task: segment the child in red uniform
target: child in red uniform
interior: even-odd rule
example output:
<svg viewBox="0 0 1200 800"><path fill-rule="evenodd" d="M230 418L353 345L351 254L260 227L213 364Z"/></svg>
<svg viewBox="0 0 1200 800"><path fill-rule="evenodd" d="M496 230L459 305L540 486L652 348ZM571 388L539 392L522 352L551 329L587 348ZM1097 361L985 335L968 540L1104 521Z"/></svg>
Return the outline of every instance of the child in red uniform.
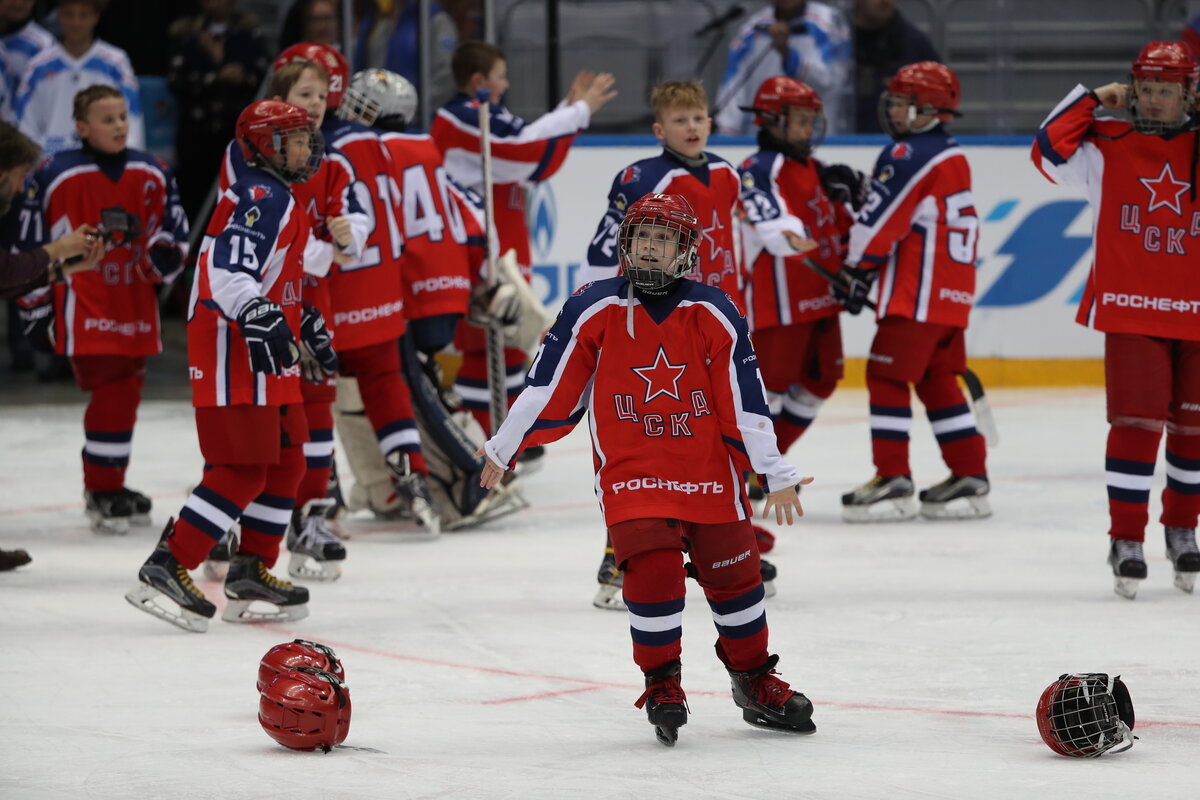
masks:
<svg viewBox="0 0 1200 800"><path fill-rule="evenodd" d="M480 485L493 487L524 447L562 437L589 411L598 494L617 562L624 572L623 594L630 618L634 660L645 675L646 690L635 705L644 706L661 742L672 746L689 713L680 680L681 629L686 574L680 551L690 554L691 567L709 602L718 633L716 652L731 676L734 700L750 724L798 733L813 733L812 704L774 674L778 656L768 654L764 593L744 476L751 469L766 477L764 516L774 510L778 522L803 513L796 490L805 480L779 454L745 321L726 292L682 277L695 269L703 230L685 198L655 193L630 206L617 234L623 275L586 285L568 300L531 365L525 388L498 433L479 450L489 458Z"/></svg>
<svg viewBox="0 0 1200 800"><path fill-rule="evenodd" d="M501 254L515 249L518 266L528 280L531 268L530 240L525 218L525 184L545 181L561 168L576 134L589 126L592 115L616 95L613 75L579 72L566 98L555 109L528 123L503 106L503 97L509 86L506 57L501 49L486 42L470 41L460 44L452 56L452 68L458 93L439 110L429 132L445 157L445 167L449 176L464 186L483 193L478 92L488 91L495 227ZM488 409L486 341L483 329L461 325L456 345L463 354L463 361L456 378L455 389L485 431L491 431ZM506 347L505 356L509 405L520 390L527 354L519 348Z"/></svg>
<svg viewBox="0 0 1200 800"><path fill-rule="evenodd" d="M850 313L861 311L875 277L879 275L878 324L867 366L872 448L876 477L842 497L844 519L851 522L906 520L921 515L930 518L976 518L990 516L985 443L956 378L966 370L965 331L973 301L978 220L972 197L969 165L959 145L942 125L956 115L960 97L958 77L946 66L933 62L918 62L899 69L881 103L881 121L896 143L885 148L876 162L870 194L851 230L848 255L838 291ZM918 511L907 453L912 422L911 391L915 389L924 406L951 477L921 493Z"/></svg>
<svg viewBox="0 0 1200 800"><path fill-rule="evenodd" d="M216 609L192 583L187 570L197 568L235 522L241 521L241 538L225 579L226 608L222 619L235 622L294 620L307 616L308 591L270 575L291 516L296 490L305 468L302 446L308 436L300 391L300 341L325 372L336 372L337 360L319 311L301 304L302 259L311 228L308 216L292 196L289 185L311 179L320 164L321 149L312 118L304 110L278 100L262 100L248 106L239 117L236 132L248 167L218 201L198 260L188 317L189 363L200 448L206 462L203 479L185 502L178 521L169 521L160 542L138 573L141 584L125 596L135 607L185 629L202 633ZM255 600L276 606L274 613L254 612L250 607ZM179 608L158 603L164 596Z"/></svg>
<svg viewBox="0 0 1200 800"><path fill-rule="evenodd" d="M125 486L137 410L145 374L146 356L161 352L156 286L180 271L187 246L187 226L172 171L152 154L126 148L129 125L124 95L117 89L99 84L80 91L74 99L74 116L83 147L54 154L35 172L22 219L23 250L54 240L81 224L104 225L113 241L96 269L76 274L36 294L43 303L53 303L53 315L41 319L50 332L55 352L69 356L79 388L92 394L84 417L85 443L82 453L86 510L98 533L126 533L129 524L149 525L150 498Z"/></svg>
<svg viewBox="0 0 1200 800"><path fill-rule="evenodd" d="M1106 465L1110 519L1110 560L1116 593L1132 600L1148 571L1143 549L1155 462L1164 426L1167 483L1163 491L1161 520L1177 587L1191 593L1200 564L1195 532L1200 508L1200 287L1196 274L1196 219L1200 212L1195 182L1197 148L1200 144L1196 112L1198 69L1187 47L1177 42L1150 42L1133 63L1130 85L1112 83L1092 91L1078 85L1051 113L1038 132L1033 148L1033 162L1049 180L1079 188L1095 207L1094 259L1076 321L1104 332L1108 422ZM1100 108L1129 109L1133 121L1096 118Z"/></svg>

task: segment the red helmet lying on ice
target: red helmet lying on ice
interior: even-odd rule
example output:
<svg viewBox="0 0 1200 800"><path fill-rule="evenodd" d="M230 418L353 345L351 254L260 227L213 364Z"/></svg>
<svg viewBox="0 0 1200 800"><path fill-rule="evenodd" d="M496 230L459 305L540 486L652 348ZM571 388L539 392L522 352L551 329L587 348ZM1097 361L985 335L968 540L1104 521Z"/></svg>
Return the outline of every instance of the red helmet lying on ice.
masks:
<svg viewBox="0 0 1200 800"><path fill-rule="evenodd" d="M272 678L260 695L259 722L266 733L278 743L291 749L310 751L319 748L325 752L344 741L348 733L351 715L351 704L348 689L335 675L317 668L303 666L279 674Z"/></svg>
<svg viewBox="0 0 1200 800"><path fill-rule="evenodd" d="M344 683L345 677L343 666L333 649L323 644L301 639L296 639L291 642L283 643L272 647L260 660L257 682L257 690L261 693L275 675L302 666L318 668L332 674Z"/></svg>

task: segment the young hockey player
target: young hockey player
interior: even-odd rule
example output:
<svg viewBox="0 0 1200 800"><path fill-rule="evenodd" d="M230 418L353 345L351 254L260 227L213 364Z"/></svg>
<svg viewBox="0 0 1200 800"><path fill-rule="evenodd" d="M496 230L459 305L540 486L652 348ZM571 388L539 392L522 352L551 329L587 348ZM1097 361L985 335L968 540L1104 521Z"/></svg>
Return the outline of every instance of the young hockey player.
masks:
<svg viewBox="0 0 1200 800"><path fill-rule="evenodd" d="M825 174L838 181L854 170L840 165L828 167L811 156L824 132L821 98L806 84L788 77L769 78L757 89L751 109L755 114L760 149L740 165L742 203L748 224L744 241L749 274L745 305L761 372L775 419L775 431L780 451L785 454L814 420L823 402L832 394L843 373L843 350L838 316L843 307L830 293L828 280L804 265L809 258L833 275L841 268L845 249L843 242L854 220L844 204L829 196L823 185ZM860 176L855 185L865 186L865 178Z"/></svg>
<svg viewBox="0 0 1200 800"><path fill-rule="evenodd" d="M84 417L85 444L82 453L86 511L98 533L125 533L130 523L149 525L150 498L125 486L136 416L145 375L146 357L161 351L156 287L180 271L187 246L188 229L171 169L147 152L126 148L129 126L123 93L109 86L97 84L75 94L73 109L83 147L54 154L34 174L23 209L21 250L38 247L84 224L101 226L111 246L96 269L71 275L23 300L27 308L43 305L33 338L49 338L57 354L69 356L78 386L91 395Z"/></svg>
<svg viewBox="0 0 1200 800"><path fill-rule="evenodd" d="M580 72L563 102L554 110L529 123L514 115L502 103L508 87L506 57L501 49L485 42L469 41L459 45L452 58L452 68L458 93L439 111L431 127L431 136L444 154L446 172L459 183L482 194L483 185L477 92L488 91L495 223L501 254L514 248L519 266L528 281L531 266L530 243L525 218L525 184L547 180L561 167L576 133L588 127L592 115L616 95L613 75ZM462 326L456 343L464 358L454 385L466 408L471 411L485 431L490 430L488 403L485 333L480 327ZM513 346L504 348L509 405L521 390L527 352Z"/></svg>
<svg viewBox="0 0 1200 800"><path fill-rule="evenodd" d="M1077 317L1079 323L1104 332L1108 433L1106 459L1110 522L1109 560L1117 594L1132 600L1148 570L1143 550L1153 472L1165 423L1167 484L1163 491L1161 520L1177 588L1192 593L1200 562L1195 533L1200 506L1200 327L1195 311L1200 301L1194 257L1187 256L1197 234L1196 153L1200 143L1196 114L1198 68L1188 48L1179 42L1148 43L1133 62L1129 85L1112 83L1091 91L1079 85L1050 113L1033 142L1032 161L1049 180L1079 188L1094 206L1094 258ZM1130 119L1097 118L1100 109L1125 109Z"/></svg>
<svg viewBox="0 0 1200 800"><path fill-rule="evenodd" d="M304 448L307 469L298 489L292 519L285 543L291 554L288 570L292 577L319 580L336 580L347 551L328 524L327 515L334 501L325 498L334 452L331 406L336 392L336 380L309 358L302 362L305 379L301 384L309 433ZM332 316L332 302L327 277L335 260L352 258L363 250L370 222L354 190L355 175L347 160L333 150L325 150L315 177L291 188L299 207L307 213L313 233L305 250L303 303L314 306L324 318ZM277 61L267 87L268 97L290 103L310 113L319 129L325 114L329 77L322 64L310 61L290 62L282 56ZM225 190L245 172L246 164L236 140L229 145L219 185ZM206 571L219 577L232 550L231 541L223 541L206 564Z"/></svg>
<svg viewBox="0 0 1200 800"><path fill-rule="evenodd" d="M242 532L223 587L228 602L221 618L233 622L296 620L307 616L308 590L279 579L267 571L275 562L292 513L296 490L306 467L302 447L308 434L300 390L300 342L325 371L336 372L337 358L319 311L301 304L302 259L311 228L308 217L289 189L311 178L319 168L322 144L309 113L282 101L262 100L249 105L238 118L236 133L247 167L219 200L200 251L188 314L189 363L199 443L206 464L202 480L185 502L178 519L169 521L159 543L139 571L140 585L125 595L134 607L192 632L203 632L216 610L188 576L239 520ZM275 611L263 613L250 608L255 601L273 604Z"/></svg>
<svg viewBox="0 0 1200 800"><path fill-rule="evenodd" d="M745 320L724 291L683 277L696 268L703 229L686 199L678 195L651 194L630 206L620 226L618 247L624 275L587 285L568 300L530 367L526 387L496 435L485 444L484 487L495 485L523 447L563 437L589 410L597 474L595 484L618 565L624 570L623 591L631 625L634 659L645 675L646 691L635 705L644 706L661 742L674 745L679 727L687 722L686 697L680 685L681 625L687 574L679 552L685 552L710 604L718 633L717 654L731 675L734 699L750 724L801 733L813 733L812 704L774 674L778 657L768 654L764 594L744 476L751 469L766 476L764 516L774 510L778 522L803 513L797 492L804 479L779 455Z"/></svg>
<svg viewBox="0 0 1200 800"><path fill-rule="evenodd" d="M973 301L978 220L972 197L969 165L961 149L943 125L959 112L960 85L954 71L937 62L918 62L899 69L880 101L881 121L896 143L885 148L876 162L870 194L851 231L848 255L835 290L851 314L860 312L878 275L878 324L867 366L872 451L877 476L843 497L843 518L851 522L912 519L919 513L928 518L976 518L990 516L985 443L956 378L966 370L965 331ZM908 454L909 433L912 425L911 388L920 397L951 475L943 482L920 492L921 509L916 506Z"/></svg>
<svg viewBox="0 0 1200 800"><path fill-rule="evenodd" d="M409 390L400 373L398 340L405 327L400 259L404 243L401 226L404 212L396 180L397 169L374 130L340 111L350 78L345 59L332 46L303 42L284 51L275 63L279 65L298 58L322 65L331 76L322 130L331 150L348 163L356 178L352 189L370 218L368 239L359 256L335 262L328 276L332 328L339 341L340 364L347 375L356 377L363 404L387 463L390 477L401 508L413 516L432 536L440 533L441 521L427 484L427 471L413 414ZM316 475L311 468L301 487L302 500L324 500L328 468ZM331 462L333 416L329 405L323 406L322 427L328 426ZM331 402L337 389L334 381Z"/></svg>

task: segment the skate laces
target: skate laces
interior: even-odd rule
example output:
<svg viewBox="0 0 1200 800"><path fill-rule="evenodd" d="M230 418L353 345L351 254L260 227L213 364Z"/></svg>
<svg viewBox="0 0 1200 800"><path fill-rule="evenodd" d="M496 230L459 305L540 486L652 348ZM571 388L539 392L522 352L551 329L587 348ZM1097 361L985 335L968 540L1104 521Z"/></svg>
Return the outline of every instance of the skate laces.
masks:
<svg viewBox="0 0 1200 800"><path fill-rule="evenodd" d="M304 517L299 533L298 540L300 545L307 548L317 548L325 544L338 542L338 538L328 526L325 517L318 513Z"/></svg>
<svg viewBox="0 0 1200 800"><path fill-rule="evenodd" d="M635 703L636 708L642 708L648 700L652 700L656 703L680 704L687 708L686 696L678 678L672 675L671 677L656 679L649 685Z"/></svg>
<svg viewBox="0 0 1200 800"><path fill-rule="evenodd" d="M188 571L183 564L176 562L176 577L180 584L182 584L186 591L196 597L203 598L203 593L195 585Z"/></svg>
<svg viewBox="0 0 1200 800"><path fill-rule="evenodd" d="M1200 550L1195 539L1195 530L1188 528L1167 528L1166 533L1167 545L1176 555L1191 554L1200 554Z"/></svg>
<svg viewBox="0 0 1200 800"><path fill-rule="evenodd" d="M782 707L795 693L785 681L777 677L778 673L773 669L753 679L751 696L754 701L763 705L773 707Z"/></svg>
<svg viewBox="0 0 1200 800"><path fill-rule="evenodd" d="M1115 558L1118 563L1130 560L1145 561L1142 542L1119 539L1114 539L1113 543Z"/></svg>
<svg viewBox="0 0 1200 800"><path fill-rule="evenodd" d="M289 591L294 589L294 585L286 580L279 579L268 571L264 563L260 559L257 563L258 574L261 580L268 585L273 588Z"/></svg>

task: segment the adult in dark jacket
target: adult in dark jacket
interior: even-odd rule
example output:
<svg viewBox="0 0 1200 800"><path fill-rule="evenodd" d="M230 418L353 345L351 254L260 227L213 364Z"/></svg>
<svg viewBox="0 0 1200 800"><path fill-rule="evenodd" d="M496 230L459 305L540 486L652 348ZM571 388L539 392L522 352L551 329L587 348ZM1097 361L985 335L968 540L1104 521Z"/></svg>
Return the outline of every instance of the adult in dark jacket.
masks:
<svg viewBox="0 0 1200 800"><path fill-rule="evenodd" d="M903 16L896 7L895 0L855 0L853 16L854 32L854 50L856 66L855 131L859 133L883 133L878 113L879 98L899 68L910 63L942 60L926 35Z"/></svg>

